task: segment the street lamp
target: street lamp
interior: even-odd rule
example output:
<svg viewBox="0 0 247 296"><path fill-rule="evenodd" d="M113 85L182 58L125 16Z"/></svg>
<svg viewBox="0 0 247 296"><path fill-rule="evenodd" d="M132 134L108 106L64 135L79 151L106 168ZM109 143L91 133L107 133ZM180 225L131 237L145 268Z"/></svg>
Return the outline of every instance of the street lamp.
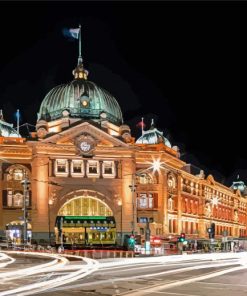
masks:
<svg viewBox="0 0 247 296"><path fill-rule="evenodd" d="M122 246L122 201L120 198L117 203L119 207L120 205L121 209L120 207L121 212L120 225L120 239L121 237L120 243Z"/></svg>
<svg viewBox="0 0 247 296"><path fill-rule="evenodd" d="M52 206L54 202L54 199L53 198L49 198L48 203L48 220L49 234L49 244L51 247L51 236L50 221L51 223L50 218L50 206Z"/></svg>
<svg viewBox="0 0 247 296"><path fill-rule="evenodd" d="M21 183L23 186L23 217L24 221L23 236L23 241L24 249L27 243L27 218L28 214L27 209L28 194L28 187L30 184L30 182L27 176L25 175L24 179L21 182Z"/></svg>

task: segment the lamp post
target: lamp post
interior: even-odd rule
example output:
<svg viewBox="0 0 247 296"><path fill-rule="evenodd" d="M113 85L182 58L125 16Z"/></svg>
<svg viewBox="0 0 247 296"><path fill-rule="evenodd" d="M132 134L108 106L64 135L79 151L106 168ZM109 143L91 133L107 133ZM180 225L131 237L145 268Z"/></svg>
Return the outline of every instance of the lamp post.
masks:
<svg viewBox="0 0 247 296"><path fill-rule="evenodd" d="M120 198L117 203L118 203L118 206L120 206L120 211L121 209L120 216L121 214L120 219L120 243L122 246L122 201Z"/></svg>
<svg viewBox="0 0 247 296"><path fill-rule="evenodd" d="M49 245L51 245L51 236L50 221L51 223L50 218L50 206L52 206L54 201L51 197L48 201L48 223L49 237Z"/></svg>
<svg viewBox="0 0 247 296"><path fill-rule="evenodd" d="M23 241L24 249L27 243L27 219L28 213L27 209L28 193L28 187L30 184L30 182L27 176L25 175L24 179L21 182L21 183L23 186L23 217L24 221L23 234Z"/></svg>
<svg viewBox="0 0 247 296"><path fill-rule="evenodd" d="M130 190L131 188L132 196L132 235L135 235L135 224L136 216L135 199L135 193L136 189L135 180L136 173L132 174L132 185L129 185Z"/></svg>

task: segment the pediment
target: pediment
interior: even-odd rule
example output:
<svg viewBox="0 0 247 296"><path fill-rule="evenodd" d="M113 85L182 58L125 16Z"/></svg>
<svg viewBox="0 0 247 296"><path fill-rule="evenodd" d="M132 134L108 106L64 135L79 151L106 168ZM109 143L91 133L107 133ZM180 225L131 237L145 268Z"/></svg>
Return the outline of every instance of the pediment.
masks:
<svg viewBox="0 0 247 296"><path fill-rule="evenodd" d="M97 145L103 146L116 147L114 146L123 147L128 147L129 145L104 131L87 122L84 122L80 124L60 132L47 137L47 138L41 140L42 143L52 143L57 144L74 145L78 138L82 137L83 135L87 135L94 139Z"/></svg>

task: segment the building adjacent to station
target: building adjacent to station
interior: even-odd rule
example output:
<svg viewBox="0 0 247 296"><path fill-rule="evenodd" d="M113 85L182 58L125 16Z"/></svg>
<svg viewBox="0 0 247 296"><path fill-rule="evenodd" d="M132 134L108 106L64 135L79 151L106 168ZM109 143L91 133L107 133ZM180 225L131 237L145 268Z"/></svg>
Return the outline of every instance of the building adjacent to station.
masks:
<svg viewBox="0 0 247 296"><path fill-rule="evenodd" d="M124 123L120 107L116 99L105 90L87 79L88 74L79 58L78 64L73 72L74 78L70 83L59 85L48 92L41 104L36 125L36 131L28 138L22 138L12 126L4 120L2 111L0 115L0 236L6 236L16 243L20 242L23 234L23 217L24 194L21 182L25 177L31 181L26 196L26 204L29 222L27 226L29 239L38 241L54 238L59 242L62 238L66 244L108 244L121 243L125 234L135 233L144 236L148 220L152 235L161 238L175 237L183 232L190 238L202 239L208 237L207 229L213 222L215 226L215 237L220 238L225 230L229 237L237 238L246 236L247 212L246 186L239 179L229 188L215 181L212 175L205 176L202 170L194 175L190 166L181 160L178 147L172 145L152 123L149 129L143 132L140 138L136 140L131 134L131 128Z"/></svg>

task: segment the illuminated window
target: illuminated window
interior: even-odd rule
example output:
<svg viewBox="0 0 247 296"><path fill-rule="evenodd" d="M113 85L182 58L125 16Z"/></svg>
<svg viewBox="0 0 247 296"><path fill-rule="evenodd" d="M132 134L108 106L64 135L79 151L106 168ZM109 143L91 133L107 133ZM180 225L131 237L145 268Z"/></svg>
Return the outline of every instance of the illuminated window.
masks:
<svg viewBox="0 0 247 296"><path fill-rule="evenodd" d="M139 217L139 223L147 223L148 221L148 217Z"/></svg>
<svg viewBox="0 0 247 296"><path fill-rule="evenodd" d="M83 176L84 174L84 165L82 160L73 160L71 164L71 175L74 176Z"/></svg>
<svg viewBox="0 0 247 296"><path fill-rule="evenodd" d="M104 161L103 164L103 176L107 178L110 178L115 176L115 172L114 161Z"/></svg>
<svg viewBox="0 0 247 296"><path fill-rule="evenodd" d="M150 194L144 193L140 193L138 198L137 199L137 207L140 209L152 209L154 206L152 194L148 193Z"/></svg>
<svg viewBox="0 0 247 296"><path fill-rule="evenodd" d="M64 159L59 159L57 160L56 161L56 169L55 174L58 175L67 175L68 173L68 161Z"/></svg>
<svg viewBox="0 0 247 296"><path fill-rule="evenodd" d="M12 190L8 190L7 195L7 206L10 207L22 207L23 205L23 196L22 192L18 192L14 193ZM26 205L29 206L29 195L26 202Z"/></svg>
<svg viewBox="0 0 247 296"><path fill-rule="evenodd" d="M58 215L75 216L89 216L93 214L93 215L98 216L112 216L113 214L110 208L100 200L88 197L77 197L64 204L60 209Z"/></svg>
<svg viewBox="0 0 247 296"><path fill-rule="evenodd" d="M99 162L97 161L89 160L87 164L87 172L88 176L98 176L99 174Z"/></svg>

